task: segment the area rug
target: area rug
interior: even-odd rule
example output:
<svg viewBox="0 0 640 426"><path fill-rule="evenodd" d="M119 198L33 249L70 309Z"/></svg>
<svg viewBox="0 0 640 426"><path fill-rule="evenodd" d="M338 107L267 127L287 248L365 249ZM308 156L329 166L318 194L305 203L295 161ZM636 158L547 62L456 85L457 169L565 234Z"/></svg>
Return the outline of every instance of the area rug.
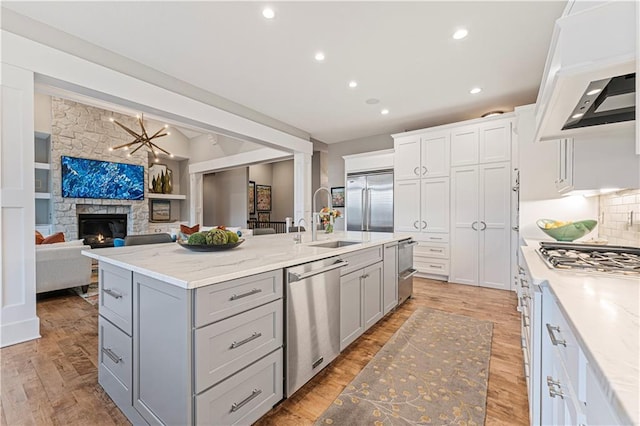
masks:
<svg viewBox="0 0 640 426"><path fill-rule="evenodd" d="M97 274L92 274L92 281L89 285L87 292L83 293L81 287L76 287L69 289L74 293L83 298L84 300L93 305L97 305L99 297L99 290Z"/></svg>
<svg viewBox="0 0 640 426"><path fill-rule="evenodd" d="M488 377L493 323L426 308L418 308L320 417L314 425L415 425L420 424L483 425L485 420Z"/></svg>

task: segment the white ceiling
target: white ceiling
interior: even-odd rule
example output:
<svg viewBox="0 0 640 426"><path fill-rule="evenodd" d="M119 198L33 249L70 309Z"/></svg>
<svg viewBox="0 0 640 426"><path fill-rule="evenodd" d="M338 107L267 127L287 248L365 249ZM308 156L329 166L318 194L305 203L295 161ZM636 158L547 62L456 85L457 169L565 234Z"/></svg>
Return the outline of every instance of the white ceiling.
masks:
<svg viewBox="0 0 640 426"><path fill-rule="evenodd" d="M535 102L555 20L560 16L566 2L483 2L276 2L271 4L276 13L275 19L268 21L262 17L263 2L4 2L3 6L245 106L305 131L317 140L332 143L378 134L391 133L474 118L490 110L511 110L516 106ZM464 40L453 40L451 36L458 27L466 27L470 33ZM313 55L320 50L326 54L325 63L316 63ZM477 86L484 89L479 95L470 95L468 90ZM352 78L360 84L355 90L346 86ZM364 102L370 98L380 99L379 105L369 105ZM379 113L382 107L391 110L385 117Z"/></svg>

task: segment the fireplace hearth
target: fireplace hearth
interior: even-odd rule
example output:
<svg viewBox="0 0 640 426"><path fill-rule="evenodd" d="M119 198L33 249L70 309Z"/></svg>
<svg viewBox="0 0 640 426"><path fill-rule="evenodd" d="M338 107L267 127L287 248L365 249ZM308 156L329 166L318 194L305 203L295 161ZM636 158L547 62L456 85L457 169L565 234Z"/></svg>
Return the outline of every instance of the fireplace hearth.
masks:
<svg viewBox="0 0 640 426"><path fill-rule="evenodd" d="M93 248L111 247L114 245L113 240L116 238L124 238L127 234L127 214L78 214L78 237L84 239L84 244L88 244Z"/></svg>

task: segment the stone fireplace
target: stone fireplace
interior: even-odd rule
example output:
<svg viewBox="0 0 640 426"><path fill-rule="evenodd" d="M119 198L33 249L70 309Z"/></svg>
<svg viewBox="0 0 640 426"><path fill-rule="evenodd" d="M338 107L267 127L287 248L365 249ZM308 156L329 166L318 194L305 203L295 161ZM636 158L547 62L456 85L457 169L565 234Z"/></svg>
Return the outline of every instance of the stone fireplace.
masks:
<svg viewBox="0 0 640 426"><path fill-rule="evenodd" d="M89 245L93 248L112 247L114 238L124 238L127 234L127 214L78 214L78 235L80 239L84 239L84 243Z"/></svg>

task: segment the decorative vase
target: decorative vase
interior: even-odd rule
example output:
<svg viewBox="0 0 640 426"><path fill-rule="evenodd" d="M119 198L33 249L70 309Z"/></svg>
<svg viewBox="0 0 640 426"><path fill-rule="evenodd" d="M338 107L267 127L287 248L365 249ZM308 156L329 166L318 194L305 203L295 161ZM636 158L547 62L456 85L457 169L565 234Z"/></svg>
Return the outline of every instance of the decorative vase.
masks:
<svg viewBox="0 0 640 426"><path fill-rule="evenodd" d="M333 232L334 228L333 229L333 224L330 222L325 225L325 233L327 233L328 234Z"/></svg>

